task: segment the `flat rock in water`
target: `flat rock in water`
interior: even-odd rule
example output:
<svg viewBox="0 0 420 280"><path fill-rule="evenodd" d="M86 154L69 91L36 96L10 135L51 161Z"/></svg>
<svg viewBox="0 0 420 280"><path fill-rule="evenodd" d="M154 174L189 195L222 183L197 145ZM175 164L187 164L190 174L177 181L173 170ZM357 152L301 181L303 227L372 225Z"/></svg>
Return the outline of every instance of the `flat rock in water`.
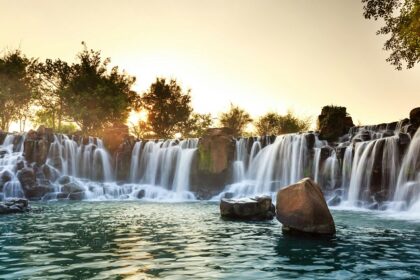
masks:
<svg viewBox="0 0 420 280"><path fill-rule="evenodd" d="M220 205L220 211L222 217L234 220L265 220L272 219L275 214L275 208L272 202L271 197L264 196L262 197L249 198L237 199L222 199Z"/></svg>
<svg viewBox="0 0 420 280"><path fill-rule="evenodd" d="M326 235L331 235L335 234L335 226L333 218L330 212L320 187L313 181L309 178L305 178L297 183L286 187L278 191L277 195L276 210L277 219L283 224L283 231L289 233L304 233Z"/></svg>
<svg viewBox="0 0 420 280"><path fill-rule="evenodd" d="M27 199L18 198L20 199L11 199L1 202L0 203L0 215L2 214L6 214L19 213L28 212L30 209Z"/></svg>

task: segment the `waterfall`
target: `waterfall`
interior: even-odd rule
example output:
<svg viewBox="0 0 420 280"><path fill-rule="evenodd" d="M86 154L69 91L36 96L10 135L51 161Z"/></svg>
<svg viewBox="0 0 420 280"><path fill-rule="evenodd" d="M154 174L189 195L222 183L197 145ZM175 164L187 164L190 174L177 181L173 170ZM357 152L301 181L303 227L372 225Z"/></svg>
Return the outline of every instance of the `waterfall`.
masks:
<svg viewBox="0 0 420 280"><path fill-rule="evenodd" d="M394 200L396 203L395 207L397 210L415 208L418 214L420 212L420 206L419 208L420 200L420 129L418 129L412 140L408 149L404 156L401 167L398 177L397 182L397 186L395 192Z"/></svg>
<svg viewBox="0 0 420 280"><path fill-rule="evenodd" d="M192 163L197 149L198 139L186 139L181 141L176 140L154 141L148 141L144 144L140 141L135 144L132 153L130 171L130 182L143 186L156 186L165 190L173 192L173 199L187 199L193 196L189 192Z"/></svg>
<svg viewBox="0 0 420 280"><path fill-rule="evenodd" d="M24 159L23 154L23 146L25 137L25 133L19 141L15 141L20 139L17 139L15 135L11 134L7 134L0 148L0 201L2 196L4 199L11 198L16 198L24 197L22 187L17 177L17 166L18 162L22 161L22 163Z"/></svg>
<svg viewBox="0 0 420 280"><path fill-rule="evenodd" d="M312 174L304 174L310 169L307 148L306 138L305 134L288 134L286 135L277 136L273 143L267 145L262 149L258 138L253 144L251 150L250 155L244 155L247 151L247 145L244 145L246 139L241 139L236 142L236 155L234 163L234 171L243 167L243 173L241 174L237 171L240 176L234 175L235 182L227 187L225 191L233 193L235 197L241 197L260 194L270 194L280 187L296 182L305 175L309 176ZM249 157L249 165L246 170L246 165Z"/></svg>

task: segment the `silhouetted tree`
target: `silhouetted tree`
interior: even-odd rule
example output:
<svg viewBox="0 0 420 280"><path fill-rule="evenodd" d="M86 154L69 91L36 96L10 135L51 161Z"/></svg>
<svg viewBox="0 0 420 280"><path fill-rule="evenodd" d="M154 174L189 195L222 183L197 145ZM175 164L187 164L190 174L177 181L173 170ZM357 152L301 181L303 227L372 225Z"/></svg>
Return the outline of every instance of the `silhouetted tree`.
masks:
<svg viewBox="0 0 420 280"><path fill-rule="evenodd" d="M310 126L311 122L310 118L306 118L300 119L296 116L290 111L286 115L282 115L272 112L267 113L258 119L255 124L256 131L258 135L278 135L290 133L294 133L308 130Z"/></svg>
<svg viewBox="0 0 420 280"><path fill-rule="evenodd" d="M211 114L204 114L192 113L189 119L186 121L178 125L178 129L184 138L198 138L202 136L207 129L211 126L213 122Z"/></svg>
<svg viewBox="0 0 420 280"><path fill-rule="evenodd" d="M89 50L83 42L84 51L79 53L77 57L79 61L71 66L70 72L70 76L68 84L63 92L63 98L66 114L71 117L78 124L81 129L83 134L93 133L102 129L108 126L125 123L131 110L139 107L140 103L140 97L131 88L135 81L134 77L128 75L124 72L120 73L118 67L114 67L108 72L108 66L110 62L109 58L102 60L99 51Z"/></svg>
<svg viewBox="0 0 420 280"><path fill-rule="evenodd" d="M244 131L244 130L248 124L252 122L252 120L249 114L244 110L238 106L236 106L231 103L229 111L222 113L219 118L219 121L222 126L227 127L232 129L235 136L241 136Z"/></svg>
<svg viewBox="0 0 420 280"><path fill-rule="evenodd" d="M30 113L30 105L32 100L34 87L35 87L32 68L36 60L28 58L18 50L7 52L4 56L0 58L0 129L7 131L12 121L20 121L21 125L21 131L24 127L24 124Z"/></svg>
<svg viewBox="0 0 420 280"><path fill-rule="evenodd" d="M149 90L142 96L142 106L148 111L148 125L158 138L172 138L177 131L179 133L180 125L188 121L192 112L190 89L184 93L181 87L177 84L176 80L171 79L168 83L165 78L157 78L155 82L151 85Z"/></svg>
<svg viewBox="0 0 420 280"><path fill-rule="evenodd" d="M38 63L36 66L36 77L38 80L38 87L35 96L35 104L42 109L37 111L33 119L33 122L46 125L53 128L56 132L61 132L62 121L66 120L71 122L71 118L65 116L65 102L63 94L68 86L70 79L71 67L65 62L58 59L54 61L48 58L44 63Z"/></svg>
<svg viewBox="0 0 420 280"><path fill-rule="evenodd" d="M364 18L376 20L380 18L384 19L385 25L377 31L377 34L386 35L390 35L390 38L384 43L384 50L391 51L391 55L386 59L399 70L401 70L404 62L407 68L411 68L420 61L420 0L362 0L364 7Z"/></svg>

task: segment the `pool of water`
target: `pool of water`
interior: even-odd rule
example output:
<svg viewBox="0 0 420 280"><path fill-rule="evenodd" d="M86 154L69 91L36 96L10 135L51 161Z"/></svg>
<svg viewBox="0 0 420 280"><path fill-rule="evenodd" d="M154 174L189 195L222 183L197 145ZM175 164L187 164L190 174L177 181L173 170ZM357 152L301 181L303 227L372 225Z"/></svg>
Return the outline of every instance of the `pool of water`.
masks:
<svg viewBox="0 0 420 280"><path fill-rule="evenodd" d="M384 217L377 213L333 210L337 228L336 238L320 240L284 236L281 231L281 225L275 220L267 222L231 222L220 219L218 205L210 202L174 203L115 202L54 202L33 204L34 212L25 214L0 216L0 279L213 279L275 279L300 277L310 279L412 279L420 277L420 222L407 221Z"/></svg>

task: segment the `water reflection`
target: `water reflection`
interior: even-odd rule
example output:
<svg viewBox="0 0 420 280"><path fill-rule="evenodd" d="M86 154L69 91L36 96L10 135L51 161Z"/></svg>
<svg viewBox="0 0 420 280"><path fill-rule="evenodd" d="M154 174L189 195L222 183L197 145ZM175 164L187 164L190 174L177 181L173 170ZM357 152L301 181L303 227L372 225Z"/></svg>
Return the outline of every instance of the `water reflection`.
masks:
<svg viewBox="0 0 420 280"><path fill-rule="evenodd" d="M88 202L60 203L36 204L38 210L28 214L0 217L0 279L28 278L35 279L143 279L155 278L176 279L271 279L299 277L314 278L414 278L420 274L420 241L418 236L420 224L405 221L389 220L364 212L337 211L333 212L337 226L336 238L321 240L284 236L277 221L254 223L224 221L219 216L217 203L181 203L167 204L132 202Z"/></svg>

